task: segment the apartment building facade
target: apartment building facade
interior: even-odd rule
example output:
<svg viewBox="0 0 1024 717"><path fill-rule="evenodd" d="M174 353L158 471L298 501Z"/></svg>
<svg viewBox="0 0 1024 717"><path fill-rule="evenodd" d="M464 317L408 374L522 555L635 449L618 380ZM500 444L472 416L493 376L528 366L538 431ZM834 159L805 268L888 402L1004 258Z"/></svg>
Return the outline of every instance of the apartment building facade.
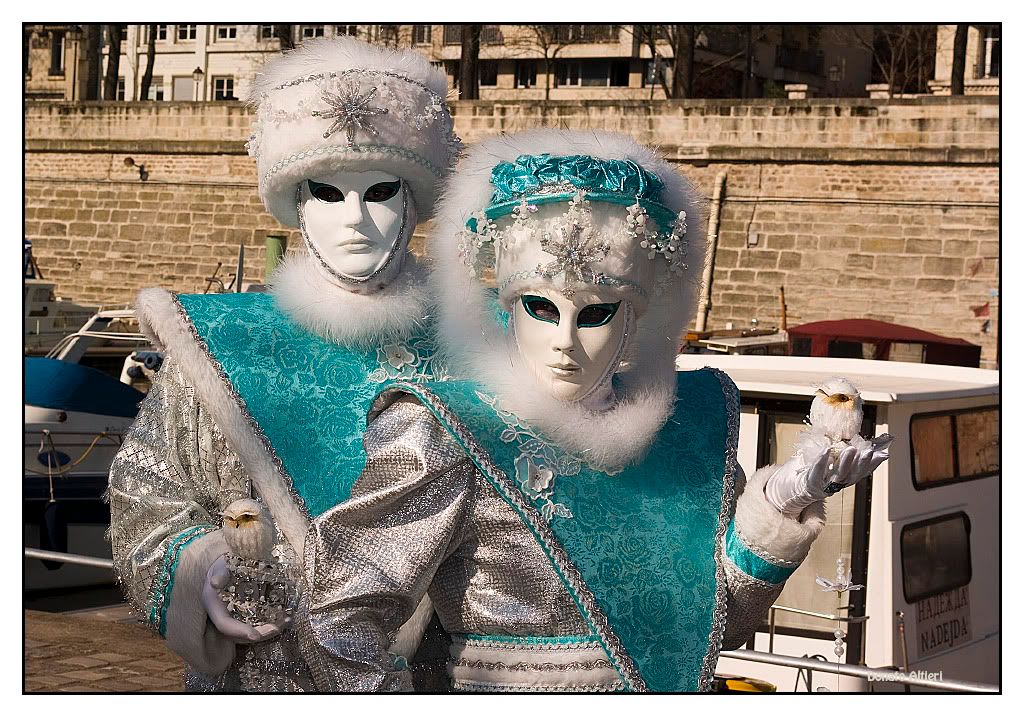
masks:
<svg viewBox="0 0 1024 717"><path fill-rule="evenodd" d="M153 78L146 97L140 97L147 64L150 25L124 25L118 65L117 100L194 101L230 101L244 98L257 69L271 56L311 38L347 35L394 47L412 47L446 70L451 90L457 94L462 50L462 25L291 24L287 25L220 24L161 24L155 25ZM479 54L479 95L481 100L628 100L665 99L673 58L671 35L684 27L604 24L519 25L482 25ZM705 24L692 26L694 37L693 97L703 98L758 97L864 97L878 70L872 44L876 25L844 26L775 24L750 26ZM27 97L45 99L96 99L110 57L106 26L26 25L24 59ZM1001 63L1001 31L998 25L970 25L965 93L998 94ZM939 25L935 37L934 78L927 86L933 94L949 94L955 25Z"/></svg>
<svg viewBox="0 0 1024 717"><path fill-rule="evenodd" d="M446 70L451 88L457 91L462 49L462 25L295 24L291 25L159 24L155 29L153 78L146 98L139 96L148 58L149 25L124 25L118 65L117 100L198 101L228 101L244 97L254 74L268 57L311 38L348 35L394 47L412 47ZM554 25L483 25L479 56L480 99L489 100L536 99L566 100L603 99L665 99L663 78L667 79L673 57L670 26L590 24ZM744 90L744 74L748 74L747 96L785 96L785 84L800 84L823 96L862 96L870 74L870 51L821 32L816 25L755 25L746 36L743 27L731 25L694 25L694 97L741 97ZM101 68L88 80L69 81L67 68L81 66L90 51L84 25L36 25L26 30L26 93L33 98L96 99L98 85L110 59L105 27L98 35Z"/></svg>

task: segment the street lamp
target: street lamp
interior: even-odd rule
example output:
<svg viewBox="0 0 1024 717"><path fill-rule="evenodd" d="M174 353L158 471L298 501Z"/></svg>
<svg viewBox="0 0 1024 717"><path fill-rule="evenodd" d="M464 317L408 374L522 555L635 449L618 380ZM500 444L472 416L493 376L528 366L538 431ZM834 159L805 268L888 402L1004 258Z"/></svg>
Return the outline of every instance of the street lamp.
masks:
<svg viewBox="0 0 1024 717"><path fill-rule="evenodd" d="M203 79L204 73L200 67L196 67L192 74L195 87L194 96L196 101L200 101L200 85Z"/></svg>

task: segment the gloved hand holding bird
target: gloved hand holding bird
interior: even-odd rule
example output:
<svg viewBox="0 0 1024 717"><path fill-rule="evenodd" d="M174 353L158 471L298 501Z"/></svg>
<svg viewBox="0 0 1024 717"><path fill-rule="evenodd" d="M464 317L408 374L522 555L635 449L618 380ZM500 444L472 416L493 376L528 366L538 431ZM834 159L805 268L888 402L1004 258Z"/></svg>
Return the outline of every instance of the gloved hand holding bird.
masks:
<svg viewBox="0 0 1024 717"><path fill-rule="evenodd" d="M220 557L210 565L202 594L202 603L215 627L228 638L240 643L260 642L278 636L289 622L295 597L295 584L288 577L286 568L273 554L275 529L264 508L255 500L246 498L233 501L222 513L224 538L231 552Z"/></svg>
<svg viewBox="0 0 1024 717"><path fill-rule="evenodd" d="M794 455L781 466L765 485L765 495L769 502L786 516L798 519L805 507L856 483L872 473L888 456L888 448L894 439L886 433L868 441L859 435L863 418L863 401L856 387L845 378L835 377L818 386L810 410L810 424L801 434L796 443Z"/></svg>

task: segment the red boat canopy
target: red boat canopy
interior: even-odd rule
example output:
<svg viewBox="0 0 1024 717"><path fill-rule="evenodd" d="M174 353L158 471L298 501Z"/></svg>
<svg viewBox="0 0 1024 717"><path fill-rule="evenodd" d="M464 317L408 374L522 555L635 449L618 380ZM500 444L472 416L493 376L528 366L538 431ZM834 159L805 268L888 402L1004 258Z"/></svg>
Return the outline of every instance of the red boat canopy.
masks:
<svg viewBox="0 0 1024 717"><path fill-rule="evenodd" d="M874 343L874 359L889 360L892 343L919 344L923 346L923 363L976 367L980 365L981 347L961 339L942 336L911 327L899 325L868 319L846 319L840 320L813 322L788 329L791 355L806 355L822 357L862 357L855 351L851 353L851 344Z"/></svg>

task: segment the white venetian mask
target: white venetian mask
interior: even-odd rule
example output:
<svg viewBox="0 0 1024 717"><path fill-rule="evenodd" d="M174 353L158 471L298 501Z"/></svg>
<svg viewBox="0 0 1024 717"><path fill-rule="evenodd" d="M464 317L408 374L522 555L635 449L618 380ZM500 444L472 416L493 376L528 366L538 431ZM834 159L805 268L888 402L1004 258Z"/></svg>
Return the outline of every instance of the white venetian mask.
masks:
<svg viewBox="0 0 1024 717"><path fill-rule="evenodd" d="M399 177L380 171L359 172L343 170L306 179L300 184L299 205L304 231L313 253L332 277L347 284L363 282L372 277L381 279L382 286L400 267L401 253L415 223L414 209L408 195L408 189Z"/></svg>
<svg viewBox="0 0 1024 717"><path fill-rule="evenodd" d="M597 406L611 398L610 378L621 359L628 333L632 308L628 302L594 303L592 292L581 292L570 299L554 289L538 291L523 293L511 306L514 336L520 354L543 387L560 400L575 402L594 399Z"/></svg>

